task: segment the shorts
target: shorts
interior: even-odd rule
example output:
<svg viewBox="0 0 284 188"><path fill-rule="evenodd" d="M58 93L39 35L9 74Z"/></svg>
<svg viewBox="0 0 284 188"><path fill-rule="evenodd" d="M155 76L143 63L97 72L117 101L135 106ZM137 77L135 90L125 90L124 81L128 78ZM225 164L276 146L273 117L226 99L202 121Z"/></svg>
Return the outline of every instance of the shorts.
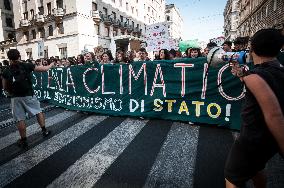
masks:
<svg viewBox="0 0 284 188"><path fill-rule="evenodd" d="M268 160L272 158L279 150L277 145L275 141L267 139L265 142L259 143L254 142L244 139L238 138L233 145L227 159L225 166L224 174L226 179L230 182L239 187L243 187L247 181L251 179L260 171L264 169Z"/></svg>
<svg viewBox="0 0 284 188"><path fill-rule="evenodd" d="M18 122L26 119L26 115L27 113L32 116L38 114L42 111L40 107L40 103L35 96L27 96L25 97L17 97L11 98L11 105L13 118Z"/></svg>

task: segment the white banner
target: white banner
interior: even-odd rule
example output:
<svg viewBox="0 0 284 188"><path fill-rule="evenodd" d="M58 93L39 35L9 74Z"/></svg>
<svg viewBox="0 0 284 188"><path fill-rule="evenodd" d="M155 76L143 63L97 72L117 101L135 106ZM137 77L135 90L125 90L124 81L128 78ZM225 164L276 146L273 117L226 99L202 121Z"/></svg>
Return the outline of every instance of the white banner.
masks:
<svg viewBox="0 0 284 188"><path fill-rule="evenodd" d="M146 34L145 38L147 43L147 51L158 51L161 49L171 49L169 39L168 24L166 23L156 23L158 24L153 24L148 26L146 30Z"/></svg>

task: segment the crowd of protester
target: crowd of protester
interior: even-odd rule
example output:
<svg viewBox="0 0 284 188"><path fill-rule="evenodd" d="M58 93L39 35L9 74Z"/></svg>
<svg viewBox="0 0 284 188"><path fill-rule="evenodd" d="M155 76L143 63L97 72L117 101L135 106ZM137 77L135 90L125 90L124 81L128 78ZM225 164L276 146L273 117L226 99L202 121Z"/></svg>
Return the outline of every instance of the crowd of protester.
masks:
<svg viewBox="0 0 284 188"><path fill-rule="evenodd" d="M184 53L178 50L172 49L170 50L166 49L162 49L154 54L154 58L152 59L149 58L148 53L145 48L140 48L139 51L129 51L125 52L119 49L116 52L115 56L114 58L110 50L106 51L99 56L92 52L87 52L83 54L80 54L76 57L70 57L61 59L57 56L55 57L45 58L34 60L28 59L27 62L31 62L37 65L41 65L46 66L54 62L56 67L68 67L78 65L85 65L98 63L99 64L130 64L136 61L144 61L167 60L172 60L184 58L193 58L206 57L211 49L218 46L213 42L209 42L203 50L199 48L187 48ZM225 41L222 45L223 50L227 52L236 52L246 50L248 50L249 38L247 37L239 37L232 41ZM1 74L6 67L8 67L9 63L6 59L1 63L0 61L0 89L2 89ZM284 65L284 46L282 50L279 54L279 58L280 62Z"/></svg>

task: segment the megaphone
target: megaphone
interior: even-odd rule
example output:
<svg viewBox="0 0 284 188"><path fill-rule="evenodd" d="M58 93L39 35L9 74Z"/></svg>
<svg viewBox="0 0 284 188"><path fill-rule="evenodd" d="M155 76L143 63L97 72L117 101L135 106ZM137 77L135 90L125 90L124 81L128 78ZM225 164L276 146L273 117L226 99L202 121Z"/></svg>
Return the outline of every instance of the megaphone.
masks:
<svg viewBox="0 0 284 188"><path fill-rule="evenodd" d="M223 63L236 61L241 65L250 63L251 61L250 55L247 51L233 52L226 52L220 47L214 47L214 48L210 50L207 56L207 59L209 66L216 66Z"/></svg>

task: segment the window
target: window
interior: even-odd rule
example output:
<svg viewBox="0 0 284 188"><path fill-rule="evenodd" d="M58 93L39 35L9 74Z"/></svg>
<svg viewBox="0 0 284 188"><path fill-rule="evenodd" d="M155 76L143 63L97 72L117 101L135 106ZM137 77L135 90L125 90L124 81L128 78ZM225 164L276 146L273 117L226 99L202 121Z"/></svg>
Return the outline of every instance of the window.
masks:
<svg viewBox="0 0 284 188"><path fill-rule="evenodd" d="M115 3L115 0L112 0L113 3Z"/></svg>
<svg viewBox="0 0 284 188"><path fill-rule="evenodd" d="M131 7L131 11L133 15L134 13L134 7Z"/></svg>
<svg viewBox="0 0 284 188"><path fill-rule="evenodd" d="M13 28L13 25L12 18L6 17L6 26L9 27Z"/></svg>
<svg viewBox="0 0 284 188"><path fill-rule="evenodd" d="M103 13L106 15L108 15L108 11L107 8L103 7Z"/></svg>
<svg viewBox="0 0 284 188"><path fill-rule="evenodd" d="M47 14L50 15L51 15L51 3L47 3Z"/></svg>
<svg viewBox="0 0 284 188"><path fill-rule="evenodd" d="M60 55L60 59L69 57L67 55L67 47L61 47L63 48L59 48Z"/></svg>
<svg viewBox="0 0 284 188"><path fill-rule="evenodd" d="M8 38L11 39L15 39L15 34L13 32L9 32L11 33L8 33Z"/></svg>
<svg viewBox="0 0 284 188"><path fill-rule="evenodd" d="M38 7L39 12L38 13L39 15L43 15L44 13L44 7L42 6L40 7Z"/></svg>
<svg viewBox="0 0 284 188"><path fill-rule="evenodd" d="M116 13L114 12L112 12L113 17L116 21Z"/></svg>
<svg viewBox="0 0 284 188"><path fill-rule="evenodd" d="M32 51L28 51L30 52L26 52L27 56L28 59L32 59Z"/></svg>
<svg viewBox="0 0 284 188"><path fill-rule="evenodd" d="M170 16L167 16L167 21L170 21Z"/></svg>
<svg viewBox="0 0 284 188"><path fill-rule="evenodd" d="M100 25L97 25L96 30L97 28L96 32L97 30L97 35L100 35Z"/></svg>
<svg viewBox="0 0 284 188"><path fill-rule="evenodd" d="M10 1L8 0L4 0L4 6L6 10L11 10Z"/></svg>
<svg viewBox="0 0 284 188"><path fill-rule="evenodd" d="M140 3L138 2L140 1L136 0L136 3Z"/></svg>
<svg viewBox="0 0 284 188"><path fill-rule="evenodd" d="M115 30L113 30L113 36L117 36L117 31Z"/></svg>
<svg viewBox="0 0 284 188"><path fill-rule="evenodd" d="M45 47L44 52L44 58L48 58L48 49L49 48Z"/></svg>
<svg viewBox="0 0 284 188"><path fill-rule="evenodd" d="M56 1L57 9L62 8L63 8L63 0L58 0Z"/></svg>
<svg viewBox="0 0 284 188"><path fill-rule="evenodd" d="M34 19L34 10L32 8L30 11L31 19Z"/></svg>
<svg viewBox="0 0 284 188"><path fill-rule="evenodd" d="M48 28L49 34L49 36L53 36L53 26L51 24Z"/></svg>
<svg viewBox="0 0 284 188"><path fill-rule="evenodd" d="M97 11L97 3L94 3L93 1L92 5L92 9L93 11Z"/></svg>
<svg viewBox="0 0 284 188"><path fill-rule="evenodd" d="M28 12L24 12L23 15L25 20L28 20Z"/></svg>
<svg viewBox="0 0 284 188"><path fill-rule="evenodd" d="M109 37L110 35L110 31L109 27L105 27L105 29L106 35L104 36Z"/></svg>
<svg viewBox="0 0 284 188"><path fill-rule="evenodd" d="M120 21L123 22L123 16L120 16Z"/></svg>
<svg viewBox="0 0 284 188"><path fill-rule="evenodd" d="M26 31L23 33L26 41L29 41L29 31Z"/></svg>
<svg viewBox="0 0 284 188"><path fill-rule="evenodd" d="M32 32L32 39L36 39L36 31L34 30L30 31Z"/></svg>
<svg viewBox="0 0 284 188"><path fill-rule="evenodd" d="M136 15L139 16L138 11L138 9L136 9Z"/></svg>
<svg viewBox="0 0 284 188"><path fill-rule="evenodd" d="M268 15L269 5L266 5L265 14L267 18Z"/></svg>
<svg viewBox="0 0 284 188"><path fill-rule="evenodd" d="M127 1L126 4L126 9L128 12L129 9Z"/></svg>
<svg viewBox="0 0 284 188"><path fill-rule="evenodd" d="M43 27L39 28L38 30L40 37L41 38L45 38L45 31Z"/></svg>
<svg viewBox="0 0 284 188"><path fill-rule="evenodd" d="M26 0L23 2L24 6L23 4L24 8L24 11L27 12L28 11L27 6L27 0Z"/></svg>
<svg viewBox="0 0 284 188"><path fill-rule="evenodd" d="M273 5L273 11L276 11L277 7L277 0L274 0Z"/></svg>
<svg viewBox="0 0 284 188"><path fill-rule="evenodd" d="M58 26L58 34L64 34L64 30L63 23L59 23L61 24L58 24L57 28Z"/></svg>
<svg viewBox="0 0 284 188"><path fill-rule="evenodd" d="M119 6L122 7L122 0L119 1Z"/></svg>
<svg viewBox="0 0 284 188"><path fill-rule="evenodd" d="M150 12L150 7L148 7L148 12Z"/></svg>
<svg viewBox="0 0 284 188"><path fill-rule="evenodd" d="M134 29L134 25L135 25L133 20L132 22L132 26Z"/></svg>

